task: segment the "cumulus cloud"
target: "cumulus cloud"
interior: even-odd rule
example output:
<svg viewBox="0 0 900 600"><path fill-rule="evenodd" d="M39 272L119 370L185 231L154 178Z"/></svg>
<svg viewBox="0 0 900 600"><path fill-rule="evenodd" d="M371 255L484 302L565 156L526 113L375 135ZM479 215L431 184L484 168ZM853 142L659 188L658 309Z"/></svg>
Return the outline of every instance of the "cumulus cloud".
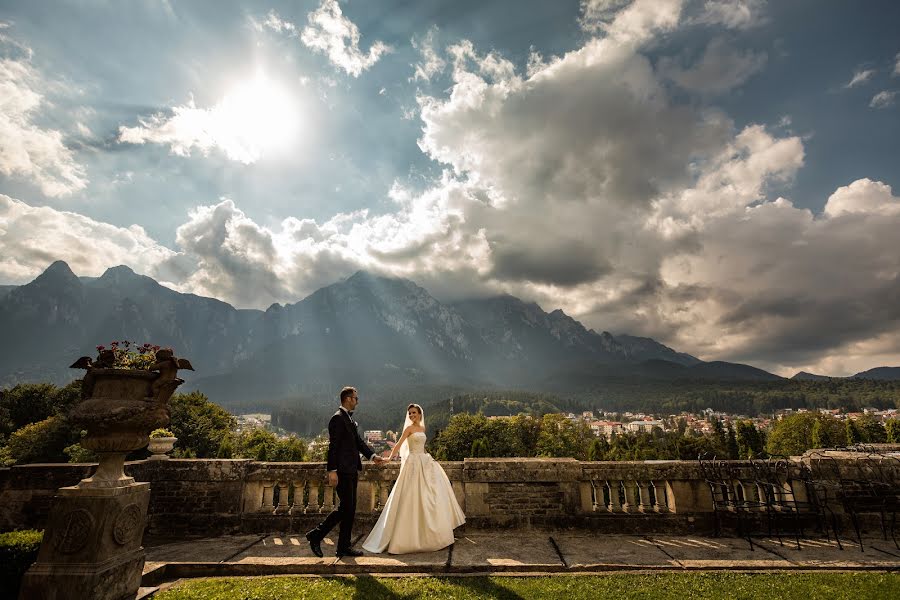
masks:
<svg viewBox="0 0 900 600"><path fill-rule="evenodd" d="M892 76L900 76L900 53L898 53L895 57L895 63L893 69Z"/></svg>
<svg viewBox="0 0 900 600"><path fill-rule="evenodd" d="M747 29L758 25L765 21L766 0L705 0L699 15L695 18L696 22L709 25L722 25L731 29Z"/></svg>
<svg viewBox="0 0 900 600"><path fill-rule="evenodd" d="M412 45L420 54L420 62L413 65L414 71L412 78L415 81L430 81L432 77L443 71L446 65L446 62L435 49L435 39L437 35L437 27L431 27L423 39L413 38Z"/></svg>
<svg viewBox="0 0 900 600"><path fill-rule="evenodd" d="M579 23L584 30L593 33L602 32L617 43L625 45L638 45L647 41L657 34L674 29L680 19L684 0L583 0L581 4L581 15Z"/></svg>
<svg viewBox="0 0 900 600"><path fill-rule="evenodd" d="M175 252L161 261L180 290L219 297L239 306L263 307L271 302L291 302L360 268L411 278L442 299L506 292L573 314L591 328L649 336L703 358L745 361L789 375L796 368L842 375L873 366L871 361L900 364L900 259L894 241L900 222L900 200L887 184L862 178L834 191L817 213L777 196L805 164L803 140L762 122L737 127L722 111L708 105L710 63L723 54L711 42L695 65L682 61L674 68L687 83L673 93L672 71L652 64L643 51L680 23L681 2L584 2L582 19L599 34L565 56L531 60L525 74L497 51L484 51L463 39L440 55L451 78L449 89L418 97L422 127L419 148L445 169L423 192L396 183L387 195L392 209L379 215L360 210L321 221L291 218L275 224L256 222L229 198L194 209L177 232ZM755 55L731 51L732 60L750 65ZM725 26L738 27L744 22L735 17Z"/></svg>
<svg viewBox="0 0 900 600"><path fill-rule="evenodd" d="M172 155L189 156L196 150L206 157L213 149L221 151L228 159L246 164L257 162L269 151L289 143L297 126L297 108L290 99L290 95L276 83L267 79L263 73L257 73L254 77L228 92L218 103L209 108L197 108L192 97L187 103L139 120L138 126L120 126L117 139L118 143L135 144L153 143L168 146Z"/></svg>
<svg viewBox="0 0 900 600"><path fill-rule="evenodd" d="M302 43L311 49L327 56L330 62L350 75L356 77L379 61L382 56L392 51L390 46L380 41L373 42L366 54L360 48L360 32L358 27L343 14L337 0L323 0L319 8L308 15L308 24L299 35ZM287 29L290 24L285 25L283 20L279 26L281 30Z"/></svg>
<svg viewBox="0 0 900 600"><path fill-rule="evenodd" d="M869 81L876 72L874 69L863 69L855 72L851 80L843 86L846 89L852 88L863 84Z"/></svg>
<svg viewBox="0 0 900 600"><path fill-rule="evenodd" d="M708 220L702 228L700 251L667 258L661 273L666 285L656 299L664 314L677 315L680 322L676 339L707 356L745 360L787 373L796 368L817 366L842 355L846 347L858 347L886 333L900 334L900 258L892 248L893 233L900 224L899 201L884 184L863 179L833 193L821 218L781 198ZM683 289L696 291L688 303L680 301L676 292ZM892 359L900 358L895 345Z"/></svg>
<svg viewBox="0 0 900 600"><path fill-rule="evenodd" d="M897 91L891 91L885 90L876 94L871 100L869 105L871 108L880 109L888 108L894 105L896 97L898 93Z"/></svg>
<svg viewBox="0 0 900 600"><path fill-rule="evenodd" d="M52 85L43 78L31 64L32 50L0 32L0 173L7 176L23 178L37 185L45 195L55 197L67 195L85 188L88 182L84 170L64 143L63 133L58 130L43 128L36 124L42 106L47 106L46 92Z"/></svg>
<svg viewBox="0 0 900 600"><path fill-rule="evenodd" d="M699 60L694 64L688 67L679 66L674 59L664 59L660 61L660 70L668 77L684 89L704 94L719 94L740 86L755 73L761 70L765 64L767 58L765 53L755 53L751 51L742 52L732 47L722 38L714 38L707 46Z"/></svg>
<svg viewBox="0 0 900 600"><path fill-rule="evenodd" d="M158 276L158 266L171 259L175 253L154 241L140 226L118 227L72 212L59 211L48 207L36 207L0 194L0 280L10 283L26 283L42 272L48 265L57 260L65 260L78 275L98 276L109 267L126 264L141 272Z"/></svg>
<svg viewBox="0 0 900 600"><path fill-rule="evenodd" d="M831 217L853 214L860 214L892 216L900 213L900 202L893 196L891 187L883 183L866 178L855 181L847 186L841 187L832 194L827 201L823 211L826 216Z"/></svg>

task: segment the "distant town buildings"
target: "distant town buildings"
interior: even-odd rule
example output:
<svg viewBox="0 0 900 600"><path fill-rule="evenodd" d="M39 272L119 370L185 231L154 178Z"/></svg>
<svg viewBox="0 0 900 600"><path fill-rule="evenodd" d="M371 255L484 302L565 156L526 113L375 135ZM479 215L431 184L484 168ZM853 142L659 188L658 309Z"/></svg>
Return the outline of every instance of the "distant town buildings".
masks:
<svg viewBox="0 0 900 600"><path fill-rule="evenodd" d="M249 430L259 428L263 428L268 429L271 424L271 414L255 413L236 416L237 430L240 431Z"/></svg>

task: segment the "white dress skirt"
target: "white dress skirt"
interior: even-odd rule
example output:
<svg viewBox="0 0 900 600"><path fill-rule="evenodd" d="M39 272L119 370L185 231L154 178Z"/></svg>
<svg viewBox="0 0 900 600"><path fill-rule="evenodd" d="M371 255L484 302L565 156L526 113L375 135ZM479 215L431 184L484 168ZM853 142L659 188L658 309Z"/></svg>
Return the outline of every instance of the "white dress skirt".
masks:
<svg viewBox="0 0 900 600"><path fill-rule="evenodd" d="M409 453L402 465L396 482L377 522L362 546L367 551L374 553L402 554L440 550L454 543L453 529L465 523L465 516L456 499L449 479L440 465L425 450L426 436L424 432L415 432L408 437Z"/></svg>

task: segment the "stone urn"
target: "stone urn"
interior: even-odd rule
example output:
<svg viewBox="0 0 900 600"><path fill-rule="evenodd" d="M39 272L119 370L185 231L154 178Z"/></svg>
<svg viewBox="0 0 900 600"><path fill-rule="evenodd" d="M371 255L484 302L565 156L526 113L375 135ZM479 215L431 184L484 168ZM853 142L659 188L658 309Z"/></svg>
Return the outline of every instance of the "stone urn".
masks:
<svg viewBox="0 0 900 600"><path fill-rule="evenodd" d="M151 437L149 440L148 449L152 454L150 458L152 460L168 459L167 453L172 451L178 438L176 437Z"/></svg>
<svg viewBox="0 0 900 600"><path fill-rule="evenodd" d="M168 402L175 390L184 381L176 377L178 368L192 368L187 360L175 358L169 348L156 351L155 360L146 370L116 368L112 350L101 350L97 361L82 356L72 367L87 369L82 384L82 398L70 413L70 420L87 432L80 444L98 454L100 463L93 475L76 485L60 488L52 503L38 557L22 579L19 600L38 598L52 600L122 600L135 598L139 589L145 557L142 541L150 500L150 485L124 475L124 461L127 453L148 446L150 432L169 424Z"/></svg>
<svg viewBox="0 0 900 600"><path fill-rule="evenodd" d="M142 370L103 368L92 368L86 373L82 387L82 400L70 413L71 420L88 432L80 444L99 455L99 467L91 477L81 481L78 487L116 487L133 484L135 479L124 475L124 460L128 453L148 445L150 431L156 428L163 427L169 423L167 402L182 380L173 378L160 384L161 373Z"/></svg>

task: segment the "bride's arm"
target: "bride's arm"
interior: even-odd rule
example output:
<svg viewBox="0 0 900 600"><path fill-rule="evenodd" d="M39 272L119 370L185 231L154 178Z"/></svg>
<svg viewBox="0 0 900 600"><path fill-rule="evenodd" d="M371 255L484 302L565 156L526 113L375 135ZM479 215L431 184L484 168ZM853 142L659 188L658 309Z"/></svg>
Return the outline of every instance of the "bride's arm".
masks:
<svg viewBox="0 0 900 600"><path fill-rule="evenodd" d="M399 450L403 442L407 439L411 432L412 426L408 426L403 432L400 439L395 443L387 460L389 461L393 459Z"/></svg>

